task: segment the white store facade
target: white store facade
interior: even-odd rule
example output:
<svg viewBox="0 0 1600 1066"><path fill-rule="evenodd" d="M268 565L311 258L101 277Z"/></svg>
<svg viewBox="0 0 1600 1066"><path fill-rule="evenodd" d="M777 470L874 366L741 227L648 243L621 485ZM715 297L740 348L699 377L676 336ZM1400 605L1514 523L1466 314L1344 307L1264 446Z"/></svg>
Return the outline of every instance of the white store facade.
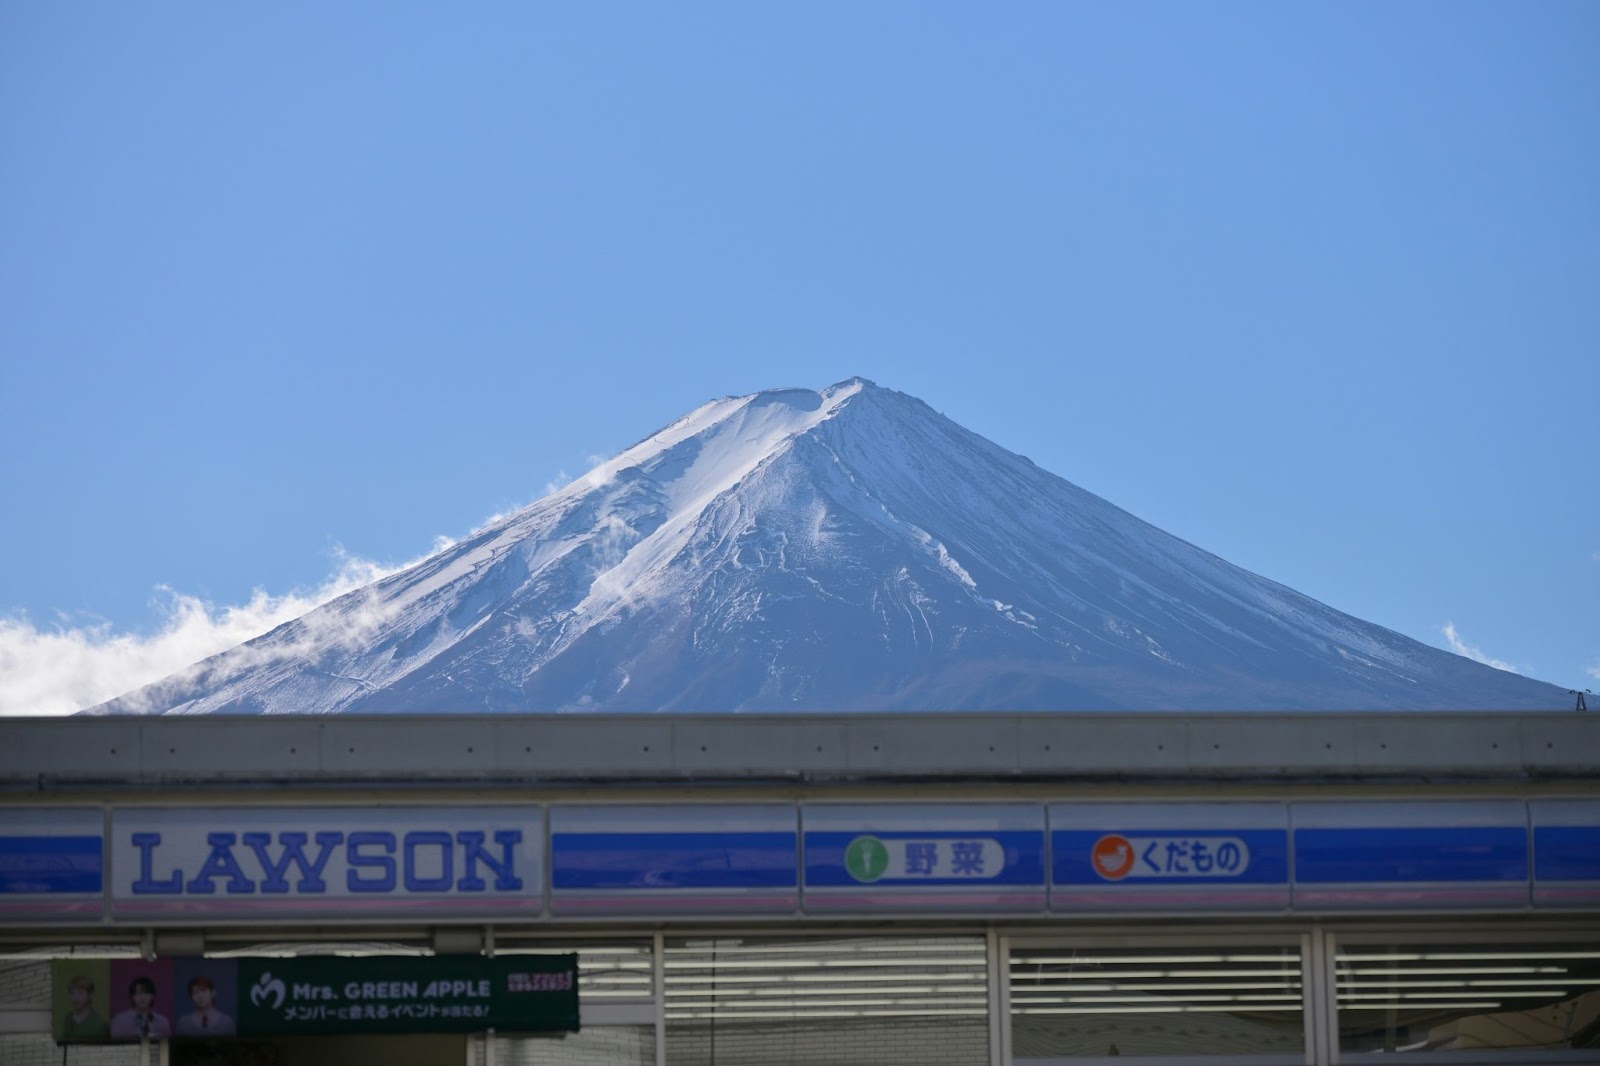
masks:
<svg viewBox="0 0 1600 1066"><path fill-rule="evenodd" d="M1600 728L1589 714L1172 714L705 715L0 720L0 1064L39 1064L419 1062L609 1066L1164 1063L1336 1064L1400 1055L1420 1063L1600 1062ZM577 954L582 1029L564 1034L471 1033L56 1045L61 1002L49 981L51 959L125 961L567 955Z"/></svg>

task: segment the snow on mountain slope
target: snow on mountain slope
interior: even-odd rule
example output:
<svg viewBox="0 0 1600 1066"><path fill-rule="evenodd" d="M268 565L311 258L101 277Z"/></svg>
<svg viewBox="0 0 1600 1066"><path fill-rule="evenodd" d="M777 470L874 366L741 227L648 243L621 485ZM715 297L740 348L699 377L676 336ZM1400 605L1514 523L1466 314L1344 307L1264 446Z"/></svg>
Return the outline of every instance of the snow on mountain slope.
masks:
<svg viewBox="0 0 1600 1066"><path fill-rule="evenodd" d="M280 713L604 710L1557 708L1564 690L1477 664L1343 614L1174 538L950 421L913 398L856 378L822 390L782 389L709 402L553 494L426 560L171 678L103 705L95 712Z"/></svg>

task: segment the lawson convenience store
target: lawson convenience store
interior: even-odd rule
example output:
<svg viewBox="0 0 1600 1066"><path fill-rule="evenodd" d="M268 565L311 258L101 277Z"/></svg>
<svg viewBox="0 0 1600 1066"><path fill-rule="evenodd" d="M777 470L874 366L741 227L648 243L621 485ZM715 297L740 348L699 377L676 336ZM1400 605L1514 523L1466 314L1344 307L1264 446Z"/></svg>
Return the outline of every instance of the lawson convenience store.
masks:
<svg viewBox="0 0 1600 1066"><path fill-rule="evenodd" d="M1365 1063L1396 1055L1427 1063L1600 1062L1600 729L1588 714L1472 714L445 717L0 720L0 1063L515 1064L814 1064ZM91 1016L106 1020L106 1041L78 1042L68 1030Z"/></svg>

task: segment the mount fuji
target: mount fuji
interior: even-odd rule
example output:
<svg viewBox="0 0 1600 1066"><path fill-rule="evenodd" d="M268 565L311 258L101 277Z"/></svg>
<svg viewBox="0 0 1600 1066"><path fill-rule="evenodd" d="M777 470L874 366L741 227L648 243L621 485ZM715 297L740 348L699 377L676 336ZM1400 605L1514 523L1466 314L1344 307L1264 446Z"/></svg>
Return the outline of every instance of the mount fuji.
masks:
<svg viewBox="0 0 1600 1066"><path fill-rule="evenodd" d="M917 399L855 378L820 390L780 389L710 401L563 488L423 561L171 677L94 708L91 713L283 713L603 711L1563 709L1566 690L1476 663L1342 613L1175 538L943 417Z"/></svg>

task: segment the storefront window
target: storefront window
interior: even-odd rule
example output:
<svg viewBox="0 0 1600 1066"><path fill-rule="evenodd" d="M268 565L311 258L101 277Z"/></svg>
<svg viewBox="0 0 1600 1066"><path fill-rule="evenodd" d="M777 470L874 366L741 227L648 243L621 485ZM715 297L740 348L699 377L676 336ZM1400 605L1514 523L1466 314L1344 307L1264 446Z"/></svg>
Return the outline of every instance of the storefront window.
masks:
<svg viewBox="0 0 1600 1066"><path fill-rule="evenodd" d="M1530 1051L1569 1052L1593 1062L1600 1047L1600 939L1544 945L1374 945L1340 944L1336 952L1339 1045L1343 1053L1425 1053Z"/></svg>
<svg viewBox="0 0 1600 1066"><path fill-rule="evenodd" d="M1305 1047L1301 952L1293 946L1156 948L1018 946L1010 954L1009 993L1013 1061L1019 1066L1071 1059L1125 1056L1164 1057L1218 1055L1233 1061L1304 1063Z"/></svg>
<svg viewBox="0 0 1600 1066"><path fill-rule="evenodd" d="M8 1066L84 1066L145 1066L145 1062L155 1062L158 1052L153 1044L149 1051L150 1059L143 1058L145 1053L139 1045L104 1046L78 1045L64 1049L55 1043L52 1036L39 1034L0 1034L0 1062Z"/></svg>
<svg viewBox="0 0 1600 1066"><path fill-rule="evenodd" d="M578 957L580 999L586 1005L650 1001L653 996L654 984L653 948L650 941L546 941L503 941L497 944L496 953L500 955L577 953Z"/></svg>
<svg viewBox="0 0 1600 1066"><path fill-rule="evenodd" d="M78 945L46 947L0 953L0 1005L10 1009L39 1011L56 1020L58 1007L52 997L51 958L124 959L138 957L137 945ZM0 1063L4 1066L60 1066L65 1061L68 1066L142 1066L145 1053L138 1044L114 1046L77 1045L64 1049L56 1043L53 1034L0 1033Z"/></svg>
<svg viewBox="0 0 1600 1066"><path fill-rule="evenodd" d="M654 948L650 940L525 940L503 937L496 941L496 955L551 954L577 953L579 969L579 989L584 1019L582 1031L555 1036L497 1035L493 1037L493 1066L655 1066L656 1034L654 1023ZM626 1013L641 1020L631 1024L617 1024L618 1008L638 1007ZM479 1041L479 1062L488 1062L486 1042Z"/></svg>
<svg viewBox="0 0 1600 1066"><path fill-rule="evenodd" d="M971 1066L989 1061L986 941L977 937L818 938L814 939L746 937L668 940L665 961L665 1002L668 1064L679 1066Z"/></svg>
<svg viewBox="0 0 1600 1066"><path fill-rule="evenodd" d="M556 1038L542 1037L493 1036L493 1066L655 1066L655 1032L652 1025L599 1026ZM484 1063L489 1060L480 1041L477 1062Z"/></svg>

